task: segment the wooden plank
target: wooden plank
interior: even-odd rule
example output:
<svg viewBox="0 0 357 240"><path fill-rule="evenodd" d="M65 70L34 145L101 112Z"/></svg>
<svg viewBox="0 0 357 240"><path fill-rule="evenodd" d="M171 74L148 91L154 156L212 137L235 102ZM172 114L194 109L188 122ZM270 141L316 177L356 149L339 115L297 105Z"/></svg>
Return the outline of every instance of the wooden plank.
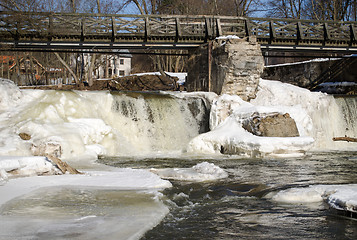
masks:
<svg viewBox="0 0 357 240"><path fill-rule="evenodd" d="M83 174L76 169L67 164L67 163L52 155L46 155L47 159L51 160L61 171L64 175L67 171L71 174Z"/></svg>
<svg viewBox="0 0 357 240"><path fill-rule="evenodd" d="M353 142L357 142L357 138L355 138L344 136L346 137L335 137L334 136L333 141L342 141Z"/></svg>

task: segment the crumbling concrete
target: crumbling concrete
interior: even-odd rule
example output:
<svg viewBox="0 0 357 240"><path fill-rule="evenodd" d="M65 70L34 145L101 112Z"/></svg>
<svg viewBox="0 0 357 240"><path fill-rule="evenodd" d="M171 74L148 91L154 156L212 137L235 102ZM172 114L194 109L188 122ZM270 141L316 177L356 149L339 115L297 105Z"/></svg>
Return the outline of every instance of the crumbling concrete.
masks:
<svg viewBox="0 0 357 240"><path fill-rule="evenodd" d="M217 39L191 52L188 66L189 66L188 76L186 85L187 91L211 91L220 94L238 95L244 100L249 100L255 97L260 77L264 68L264 60L261 51L260 45L256 42L254 38L246 39L241 39L229 38L227 39Z"/></svg>

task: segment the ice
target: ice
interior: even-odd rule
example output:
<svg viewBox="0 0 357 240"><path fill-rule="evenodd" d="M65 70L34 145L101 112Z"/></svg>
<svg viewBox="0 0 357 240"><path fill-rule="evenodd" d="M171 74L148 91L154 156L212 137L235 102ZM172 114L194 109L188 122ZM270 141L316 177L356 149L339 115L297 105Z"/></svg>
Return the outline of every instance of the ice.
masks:
<svg viewBox="0 0 357 240"><path fill-rule="evenodd" d="M224 170L217 166L212 163L203 162L196 165L191 168L179 168L157 169L151 169L150 171L156 174L165 179L171 179L189 181L201 182L202 181L209 181L216 180L228 177L228 174Z"/></svg>
<svg viewBox="0 0 357 240"><path fill-rule="evenodd" d="M269 196L273 201L288 203L308 203L325 201L329 206L335 209L344 211L357 212L357 184L347 184L345 185L315 185L303 188L292 188L278 192Z"/></svg>
<svg viewBox="0 0 357 240"><path fill-rule="evenodd" d="M48 174L48 175L59 174L58 169L45 157L20 157L10 156L4 157L6 156L0 156L0 183L10 177L15 177L34 176Z"/></svg>
<svg viewBox="0 0 357 240"><path fill-rule="evenodd" d="M171 183L146 170L137 170L129 169L112 169L112 171L88 171L81 175L40 176L10 179L4 184L0 186L0 205L1 209L0 216L0 239L109 239L139 239L144 233L158 224L169 211L160 199L161 195L158 190L171 187ZM33 157L23 161L11 159L3 159L3 169L12 169L29 163L25 168L39 169L38 167L30 164L39 160L45 160L41 157ZM70 189L73 193L66 197L66 189Z"/></svg>
<svg viewBox="0 0 357 240"><path fill-rule="evenodd" d="M22 97L22 94L18 87L10 80L0 78L0 114L4 111L5 111L9 109L19 103Z"/></svg>
<svg viewBox="0 0 357 240"><path fill-rule="evenodd" d="M252 157L272 155L285 157L289 155L296 156L308 150L314 140L311 136L306 136L305 128L306 126L305 122L311 125L311 120L307 114L299 107L294 108L290 106L285 107L281 106L263 106L243 101L239 96L222 95L216 99L212 105L210 119L210 125L211 131L207 133L202 134L191 140L187 149L188 152L211 153L209 154L225 153L241 155L246 155ZM255 113L259 113L263 116L279 113L289 113L297 123L298 129L301 137L261 137L251 134L242 127L242 122L246 119L251 117Z"/></svg>
<svg viewBox="0 0 357 240"><path fill-rule="evenodd" d="M40 189L18 198L2 206L0 218L0 239L109 239L140 239L144 233L158 224L168 212L168 208L151 193L146 192L121 190L101 188L97 189L85 187L66 187L46 188Z"/></svg>
<svg viewBox="0 0 357 240"><path fill-rule="evenodd" d="M82 175L70 175L42 176L38 176L22 178L10 179L7 183L0 187L0 205L14 198L40 188L46 187L69 186L83 186L90 187L111 188L119 190L136 190L157 189L161 189L171 187L171 183L165 180L163 180L157 175L146 170L133 169L127 168L129 169L113 169L113 171L89 171Z"/></svg>

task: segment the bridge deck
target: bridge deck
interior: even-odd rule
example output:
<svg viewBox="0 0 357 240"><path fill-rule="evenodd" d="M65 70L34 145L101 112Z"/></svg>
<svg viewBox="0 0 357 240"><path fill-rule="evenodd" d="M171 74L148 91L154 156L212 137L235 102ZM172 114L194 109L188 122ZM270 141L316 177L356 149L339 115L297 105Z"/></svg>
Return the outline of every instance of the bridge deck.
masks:
<svg viewBox="0 0 357 240"><path fill-rule="evenodd" d="M263 48L279 49L283 50L288 48L293 49L313 48L322 49L339 49L357 51L357 22L342 22L307 20L281 19L250 18L223 16L206 16L132 15L84 14L49 13L0 12L0 43L7 43L13 46L23 48L127 48L186 48L195 47L214 38L225 35L235 35L241 38L255 36Z"/></svg>

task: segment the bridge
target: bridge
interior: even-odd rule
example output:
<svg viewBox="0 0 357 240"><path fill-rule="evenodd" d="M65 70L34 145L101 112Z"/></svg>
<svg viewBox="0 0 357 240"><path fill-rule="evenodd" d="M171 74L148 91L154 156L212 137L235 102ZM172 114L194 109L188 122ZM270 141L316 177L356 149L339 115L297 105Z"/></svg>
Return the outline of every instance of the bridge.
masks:
<svg viewBox="0 0 357 240"><path fill-rule="evenodd" d="M230 35L235 35L241 38L248 37L254 37L261 46L262 51L320 51L357 53L357 22L303 20L289 19L277 19L219 16L193 16L171 15L126 15L92 14L48 13L10 12L0 12L0 50L24 51L29 50L39 51L43 49L61 50L68 49L86 49L99 51L115 49L186 49L195 48L204 43L221 36Z"/></svg>

